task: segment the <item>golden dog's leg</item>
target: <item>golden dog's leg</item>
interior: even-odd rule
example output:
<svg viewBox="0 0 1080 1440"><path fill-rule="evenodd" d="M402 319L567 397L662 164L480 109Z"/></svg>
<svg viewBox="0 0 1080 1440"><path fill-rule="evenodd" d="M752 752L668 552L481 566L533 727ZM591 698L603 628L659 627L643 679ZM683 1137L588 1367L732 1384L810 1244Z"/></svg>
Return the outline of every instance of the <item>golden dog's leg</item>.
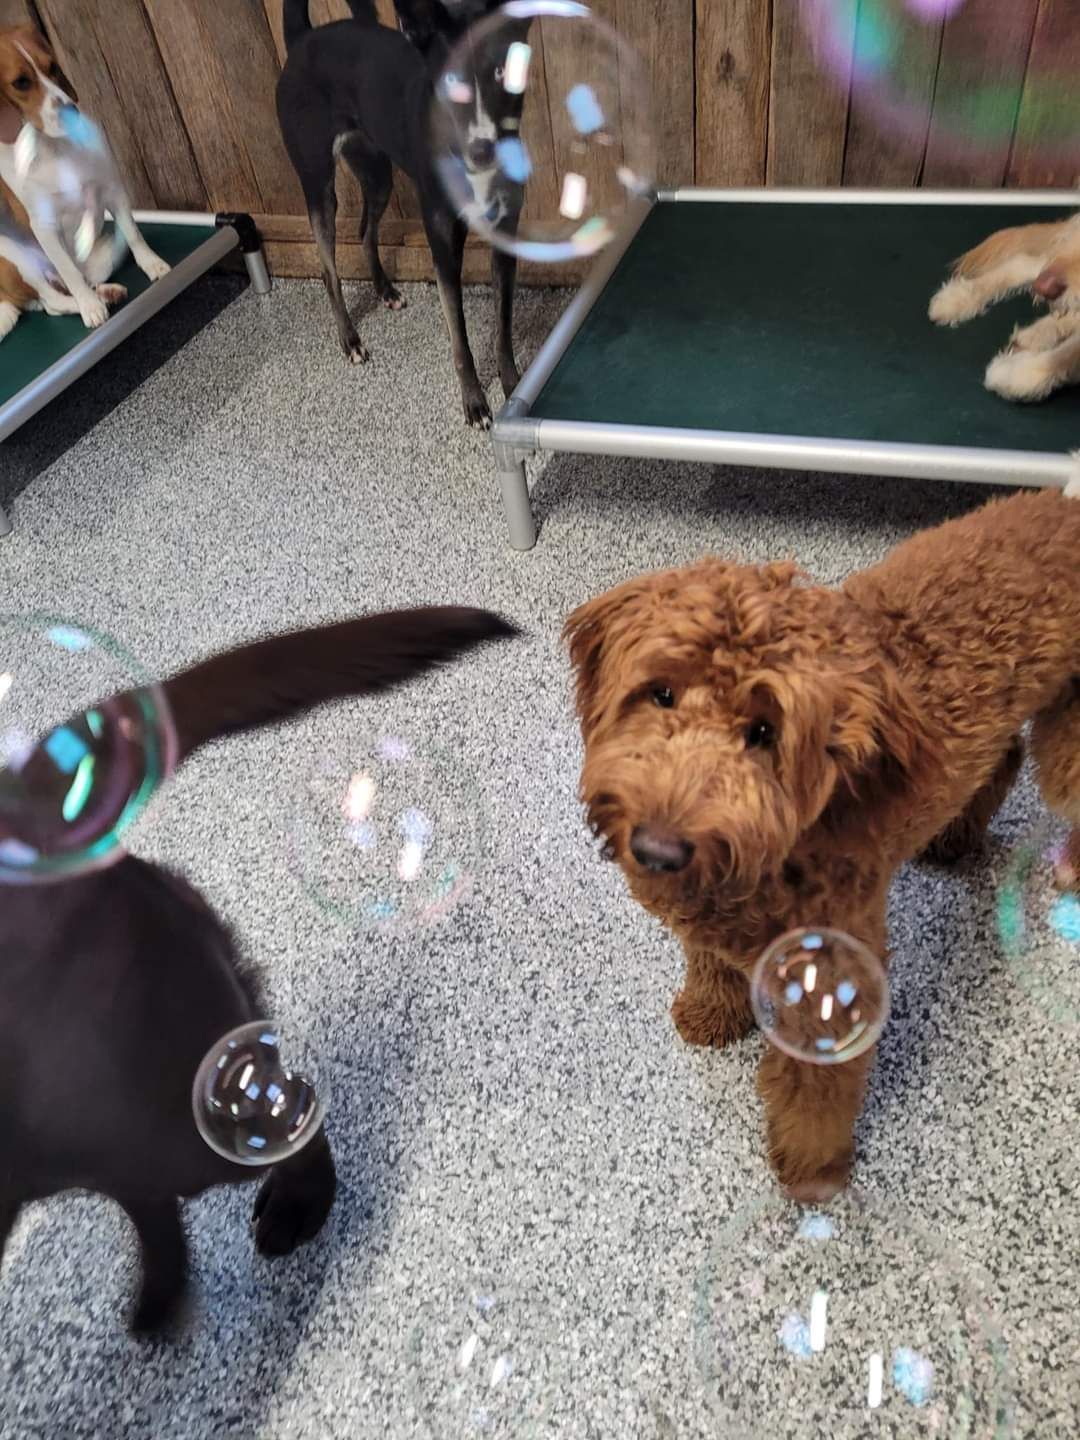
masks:
<svg viewBox="0 0 1080 1440"><path fill-rule="evenodd" d="M1068 221L1009 228L995 233L961 257L954 267L953 277L940 287L930 302L929 317L935 324L953 326L974 318L995 302L1016 291L1032 284L1040 274L1053 245Z"/></svg>
<svg viewBox="0 0 1080 1440"><path fill-rule="evenodd" d="M837 1066L819 1066L795 1060L771 1047L762 1059L758 1075L758 1088L765 1105L769 1159L788 1197L805 1204L826 1202L846 1186L854 1156L854 1127L862 1105L874 1050Z"/></svg>
<svg viewBox="0 0 1080 1440"><path fill-rule="evenodd" d="M708 954L697 954L688 951L685 984L672 1004L671 1014L679 1034L689 1044L722 1047L745 1036L754 1026L748 980L741 972L723 965Z"/></svg>
<svg viewBox="0 0 1080 1440"><path fill-rule="evenodd" d="M1055 347L1045 350L1005 350L993 359L987 369L984 383L988 390L1014 401L1035 402L1046 398L1057 389L1080 380L1080 320L1073 320L1071 334Z"/></svg>

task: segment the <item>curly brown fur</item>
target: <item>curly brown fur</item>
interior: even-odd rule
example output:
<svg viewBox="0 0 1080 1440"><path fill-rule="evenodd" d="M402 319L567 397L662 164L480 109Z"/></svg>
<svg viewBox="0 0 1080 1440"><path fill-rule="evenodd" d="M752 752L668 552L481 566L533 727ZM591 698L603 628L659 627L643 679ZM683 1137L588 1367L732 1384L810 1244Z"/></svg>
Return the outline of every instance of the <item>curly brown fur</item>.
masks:
<svg viewBox="0 0 1080 1440"><path fill-rule="evenodd" d="M897 866L929 849L950 859L976 842L1017 773L1021 727L1035 717L1032 744L1044 793L1050 806L1080 826L1080 571L1080 505L1053 492L1015 496L914 538L837 590L802 584L794 565L738 566L715 560L634 579L577 609L566 624L585 750L580 790L591 822L625 873L631 894L680 938L686 954L686 981L673 1006L674 1022L689 1043L727 1044L749 1030L748 977L764 946L789 928L827 924L844 930L887 958L886 899ZM809 1067L770 1049L759 1071L772 1161L782 1183L795 1198L818 1201L846 1183L871 1054L837 1067Z"/></svg>
<svg viewBox="0 0 1080 1440"><path fill-rule="evenodd" d="M187 1264L178 1200L217 1184L248 1180L252 1171L221 1158L201 1141L192 1119L191 1088L200 1059L225 1032L263 1015L255 981L241 971L230 930L186 880L129 855L103 870L53 885L3 886L0 895L0 1130L5 1148L0 1173L0 1252L23 1203L71 1188L92 1189L120 1203L138 1230L144 1274L131 1325L138 1333L159 1330L177 1316L184 1294ZM513 627L486 610L446 607L394 612L262 640L210 659L166 681L163 688L174 720L180 759L216 738L282 720L328 700L386 690L489 641L515 635ZM335 1172L327 1139L322 1132L296 1155L268 1170L254 1211L256 1247L265 1255L284 1255L319 1232L335 1197Z"/></svg>

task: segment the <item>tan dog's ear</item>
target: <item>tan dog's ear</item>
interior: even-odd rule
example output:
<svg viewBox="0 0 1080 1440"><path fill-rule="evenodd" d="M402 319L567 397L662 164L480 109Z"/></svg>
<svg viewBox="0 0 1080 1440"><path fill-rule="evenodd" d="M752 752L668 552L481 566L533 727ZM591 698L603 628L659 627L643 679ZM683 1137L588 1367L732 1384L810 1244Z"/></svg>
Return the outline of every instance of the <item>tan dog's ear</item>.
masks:
<svg viewBox="0 0 1080 1440"><path fill-rule="evenodd" d="M17 138L22 128L23 122L22 116L14 106L0 99L0 144L13 144Z"/></svg>
<svg viewBox="0 0 1080 1440"><path fill-rule="evenodd" d="M576 674L576 703L583 730L588 731L595 722L600 686L600 671L605 649L615 629L624 629L635 606L652 587L653 577L645 576L628 581L581 605L565 621L562 640L568 645L571 664Z"/></svg>
<svg viewBox="0 0 1080 1440"><path fill-rule="evenodd" d="M901 677L892 663L884 658L876 658L856 674L844 674L838 678L829 751L849 780L873 770L891 784L901 785L928 755L928 737Z"/></svg>

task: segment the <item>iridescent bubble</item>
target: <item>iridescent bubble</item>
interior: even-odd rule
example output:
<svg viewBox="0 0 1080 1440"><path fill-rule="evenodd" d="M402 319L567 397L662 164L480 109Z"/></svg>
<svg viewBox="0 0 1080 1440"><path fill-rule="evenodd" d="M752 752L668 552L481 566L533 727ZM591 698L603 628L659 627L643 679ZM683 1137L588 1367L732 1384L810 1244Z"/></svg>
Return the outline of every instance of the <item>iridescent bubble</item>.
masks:
<svg viewBox="0 0 1080 1440"><path fill-rule="evenodd" d="M469 29L450 54L436 83L432 115L432 140L437 170L453 207L477 234L497 247L533 261L564 261L595 253L611 239L632 200L650 194L655 180L654 124L648 82L641 61L611 27L572 0L513 0Z"/></svg>
<svg viewBox="0 0 1080 1440"><path fill-rule="evenodd" d="M794 930L779 937L761 956L751 978L751 1004L759 1027L771 1044L796 1059L819 1065L840 1064L864 1053L877 1039L888 1015L889 995L884 966L869 949L843 932L823 928Z"/></svg>
<svg viewBox="0 0 1080 1440"><path fill-rule="evenodd" d="M1044 813L1012 851L997 894L996 915L1000 941L1016 980L1050 1017L1067 1026L1080 1025L1080 897L1076 888L1080 881L1080 832L1057 818Z"/></svg>
<svg viewBox="0 0 1080 1440"><path fill-rule="evenodd" d="M435 925L450 915L472 892L482 840L480 795L461 762L396 734L365 741L339 731L333 752L320 754L305 779L290 827L290 856L307 893L323 912L356 929L397 935Z"/></svg>
<svg viewBox="0 0 1080 1440"><path fill-rule="evenodd" d="M121 839L169 773L175 761L175 738L164 695L132 657L111 639L85 627L53 616L0 617L0 882L27 883L58 880L108 864L122 855Z"/></svg>
<svg viewBox="0 0 1080 1440"><path fill-rule="evenodd" d="M122 188L113 158L101 129L72 103L61 107L56 120L60 134L52 135L26 123L12 145L13 163L19 183L19 196L36 228L57 232L91 284L106 282L126 253L126 245L117 227L107 225L107 210L111 197Z"/></svg>
<svg viewBox="0 0 1080 1440"><path fill-rule="evenodd" d="M829 1204L828 1212L807 1212L775 1196L761 1199L723 1224L695 1288L694 1345L696 1362L720 1434L765 1440L788 1434L819 1433L837 1437L963 1435L966 1440L1000 1440L1008 1434L1012 1389L1006 1349L979 1277L953 1257L948 1246L885 1204L852 1189ZM807 1417L816 1417L810 1430L803 1430Z"/></svg>
<svg viewBox="0 0 1080 1440"><path fill-rule="evenodd" d="M936 155L945 153L955 161L991 154L1005 161L1014 148L1054 165L1073 166L1076 160L1076 137L1080 130L1080 97L1066 47L1035 43L1035 11L1007 0L799 0L799 12L817 59L846 93L852 93L883 131L904 133Z"/></svg>
<svg viewBox="0 0 1080 1440"><path fill-rule="evenodd" d="M300 1057L295 1047L282 1044L277 1028L267 1021L255 1021L230 1031L208 1051L197 1071L192 1092L193 1117L200 1134L209 1147L230 1161L251 1166L271 1165L301 1150L319 1130L327 1102L327 1086L310 1054Z"/></svg>
<svg viewBox="0 0 1080 1440"><path fill-rule="evenodd" d="M468 1286L465 1294L441 1306L427 1306L418 1317L408 1341L413 1404L422 1426L420 1432L437 1440L460 1440L474 1436L494 1440L536 1440L549 1433L548 1424L553 1403L559 1392L564 1362L564 1343L548 1321L542 1304L486 1280Z"/></svg>

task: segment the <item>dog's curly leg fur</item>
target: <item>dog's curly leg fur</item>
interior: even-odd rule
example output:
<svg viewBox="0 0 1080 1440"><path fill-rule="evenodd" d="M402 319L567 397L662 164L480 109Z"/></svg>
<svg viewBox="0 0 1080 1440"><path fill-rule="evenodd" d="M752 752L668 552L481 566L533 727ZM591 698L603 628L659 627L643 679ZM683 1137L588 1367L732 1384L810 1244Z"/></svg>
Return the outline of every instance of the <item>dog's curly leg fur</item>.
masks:
<svg viewBox="0 0 1080 1440"><path fill-rule="evenodd" d="M688 951L685 984L672 1004L671 1014L679 1034L687 1044L723 1047L745 1036L754 1026L748 981L740 971L720 966Z"/></svg>
<svg viewBox="0 0 1080 1440"><path fill-rule="evenodd" d="M853 1128L862 1105L873 1051L832 1068L799 1062L775 1049L767 1050L758 1072L758 1089L765 1106L769 1158L778 1179L788 1196L799 1203L823 1203L838 1193L847 1183L854 1157Z"/></svg>
<svg viewBox="0 0 1080 1440"><path fill-rule="evenodd" d="M926 849L922 858L939 865L952 865L977 850L982 842L990 822L1009 792L1022 765L1024 752L1022 739L1016 736L990 779L975 795L961 814L940 832Z"/></svg>

